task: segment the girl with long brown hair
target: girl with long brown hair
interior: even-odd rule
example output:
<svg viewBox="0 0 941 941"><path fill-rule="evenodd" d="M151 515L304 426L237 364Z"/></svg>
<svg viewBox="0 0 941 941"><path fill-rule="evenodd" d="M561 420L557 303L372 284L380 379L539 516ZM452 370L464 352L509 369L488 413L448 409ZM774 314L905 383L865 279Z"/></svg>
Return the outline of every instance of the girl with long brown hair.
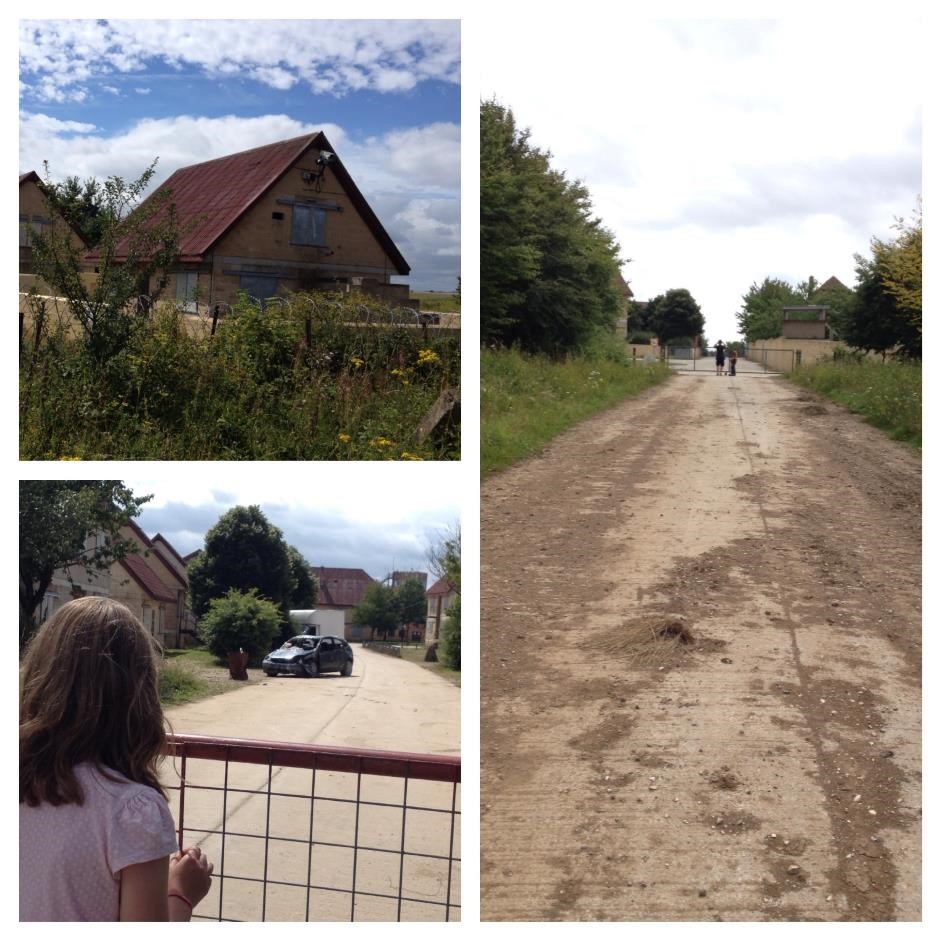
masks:
<svg viewBox="0 0 941 941"><path fill-rule="evenodd" d="M20 715L20 921L185 921L210 888L212 867L198 847L176 852L175 828L156 768L165 744L164 720L158 693L156 644L130 609L105 597L84 597L65 604L38 630L25 653L21 670Z"/></svg>

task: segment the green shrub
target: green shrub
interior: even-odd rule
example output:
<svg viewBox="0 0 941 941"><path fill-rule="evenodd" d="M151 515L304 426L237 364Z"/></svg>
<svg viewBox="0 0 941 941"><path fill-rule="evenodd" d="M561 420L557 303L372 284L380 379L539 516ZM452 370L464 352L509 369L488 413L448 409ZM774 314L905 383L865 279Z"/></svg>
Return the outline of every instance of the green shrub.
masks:
<svg viewBox="0 0 941 941"><path fill-rule="evenodd" d="M223 658L229 653L243 649L256 659L270 651L281 627L281 616L276 604L258 596L257 591L242 592L232 589L225 596L211 600L209 611L199 622L198 631L200 638L212 653Z"/></svg>
<svg viewBox="0 0 941 941"><path fill-rule="evenodd" d="M451 669L461 671L461 620L460 599L458 599L448 608L447 617L442 626L442 634L440 650L442 662Z"/></svg>
<svg viewBox="0 0 941 941"><path fill-rule="evenodd" d="M416 443L414 432L443 389L460 386L459 339L431 333L426 341L421 331L389 322L389 310L364 295L297 295L285 307L262 310L244 297L211 333L210 325L168 306L157 310L132 331L124 348L101 364L90 358L67 324L46 313L37 343L35 321L27 319L21 353L20 386L20 454L23 459L90 459L269 460L453 459L460 456L458 435Z"/></svg>

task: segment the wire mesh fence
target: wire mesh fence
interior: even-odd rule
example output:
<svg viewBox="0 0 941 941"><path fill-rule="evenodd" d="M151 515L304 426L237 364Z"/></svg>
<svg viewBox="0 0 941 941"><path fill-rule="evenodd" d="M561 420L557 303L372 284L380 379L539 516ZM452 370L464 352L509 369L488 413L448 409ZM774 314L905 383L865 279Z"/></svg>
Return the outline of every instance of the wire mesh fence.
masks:
<svg viewBox="0 0 941 941"><path fill-rule="evenodd" d="M215 865L213 884L208 897L196 908L194 919L221 921L455 921L460 919L460 758L174 734L168 747L173 760L166 777L181 847L200 845Z"/></svg>

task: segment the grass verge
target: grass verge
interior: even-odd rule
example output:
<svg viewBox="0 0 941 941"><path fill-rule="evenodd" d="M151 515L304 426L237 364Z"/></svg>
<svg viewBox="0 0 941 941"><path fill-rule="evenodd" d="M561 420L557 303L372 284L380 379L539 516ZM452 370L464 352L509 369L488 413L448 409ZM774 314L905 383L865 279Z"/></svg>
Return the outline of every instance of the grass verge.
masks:
<svg viewBox="0 0 941 941"><path fill-rule="evenodd" d="M461 687L461 672L449 668L440 662L428 662L424 660L426 649L423 645L415 647L409 647L403 646L401 650L401 659L414 663L450 682L457 687Z"/></svg>
<svg viewBox="0 0 941 941"><path fill-rule="evenodd" d="M233 681L229 674L228 665L207 650L200 648L168 649L164 651L164 658L161 664L159 683L161 701L164 707L194 702L219 694L232 691L266 679L260 669L248 668L249 681Z"/></svg>
<svg viewBox="0 0 941 941"><path fill-rule="evenodd" d="M883 363L869 360L861 362L827 362L797 369L788 376L790 380L838 403L863 416L866 421L883 430L892 438L920 448L922 432L921 419L922 402L921 387L921 365L890 361Z"/></svg>
<svg viewBox="0 0 941 941"><path fill-rule="evenodd" d="M632 365L622 340L605 336L599 338L585 354L558 361L504 349L481 349L481 476L485 477L531 455L562 431L581 420L668 378L670 369L662 363Z"/></svg>

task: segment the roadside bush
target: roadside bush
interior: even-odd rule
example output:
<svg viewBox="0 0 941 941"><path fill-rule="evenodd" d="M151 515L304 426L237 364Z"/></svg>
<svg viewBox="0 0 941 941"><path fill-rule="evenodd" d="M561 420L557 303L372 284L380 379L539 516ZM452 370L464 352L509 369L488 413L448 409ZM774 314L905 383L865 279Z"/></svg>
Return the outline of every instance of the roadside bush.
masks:
<svg viewBox="0 0 941 941"><path fill-rule="evenodd" d="M211 600L208 614L200 619L198 629L199 636L213 654L224 658L228 653L244 649L255 659L269 653L281 628L281 617L277 606L269 600L259 597L256 591L242 592L232 589L225 596Z"/></svg>
<svg viewBox="0 0 941 941"><path fill-rule="evenodd" d="M441 659L444 664L451 669L461 671L461 622L460 599L457 599L448 609L448 615L442 626L441 651Z"/></svg>
<svg viewBox="0 0 941 941"><path fill-rule="evenodd" d="M283 305L261 309L244 296L211 335L211 323L167 306L140 320L123 349L102 363L90 358L66 317L36 309L25 317L20 359L20 456L24 459L335 460L458 459L459 436L416 442L414 435L422 419L443 390L460 386L459 340L391 323L389 310L362 295L333 296L297 294Z"/></svg>
<svg viewBox="0 0 941 941"><path fill-rule="evenodd" d="M821 394L861 415L869 422L887 432L892 437L920 447L922 430L921 425L922 404L921 383L921 364L895 361L880 362L869 360L858 362L849 359L836 362L825 362L795 370L790 376L792 381Z"/></svg>

